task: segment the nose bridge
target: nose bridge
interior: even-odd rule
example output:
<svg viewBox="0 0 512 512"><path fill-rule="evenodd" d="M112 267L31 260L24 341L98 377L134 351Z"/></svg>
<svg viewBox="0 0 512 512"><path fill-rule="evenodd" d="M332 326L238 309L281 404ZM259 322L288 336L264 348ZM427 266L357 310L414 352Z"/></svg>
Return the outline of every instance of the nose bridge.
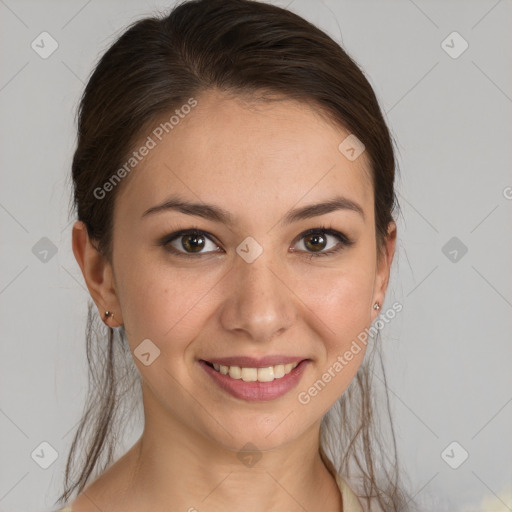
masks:
<svg viewBox="0 0 512 512"><path fill-rule="evenodd" d="M278 286L279 282L275 274L279 272L275 263L276 258L271 258L268 253L258 257L255 261L248 263L244 261L238 261L234 270L241 294L243 296L250 298L253 294L256 296L271 298L272 297L277 298L275 294L279 294Z"/></svg>
<svg viewBox="0 0 512 512"><path fill-rule="evenodd" d="M279 258L268 249L258 248L252 240L246 240L240 244L237 250L238 256L235 261L231 276L229 299L224 309L222 320L225 328L229 330L244 330L253 339L263 341L288 328L295 318L293 294L285 285L285 277L278 274L285 274L278 262Z"/></svg>

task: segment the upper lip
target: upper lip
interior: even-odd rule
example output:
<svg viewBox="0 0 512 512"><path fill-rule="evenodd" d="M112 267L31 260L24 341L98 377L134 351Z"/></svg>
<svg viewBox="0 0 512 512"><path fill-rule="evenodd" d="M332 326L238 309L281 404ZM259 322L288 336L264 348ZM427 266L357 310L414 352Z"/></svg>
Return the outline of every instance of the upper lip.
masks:
<svg viewBox="0 0 512 512"><path fill-rule="evenodd" d="M233 356L221 358L217 358L203 359L204 361L225 366L235 366L253 368L260 368L272 366L280 364L284 364L300 362L308 358L297 356L273 355L269 355L264 357L259 358L247 356Z"/></svg>

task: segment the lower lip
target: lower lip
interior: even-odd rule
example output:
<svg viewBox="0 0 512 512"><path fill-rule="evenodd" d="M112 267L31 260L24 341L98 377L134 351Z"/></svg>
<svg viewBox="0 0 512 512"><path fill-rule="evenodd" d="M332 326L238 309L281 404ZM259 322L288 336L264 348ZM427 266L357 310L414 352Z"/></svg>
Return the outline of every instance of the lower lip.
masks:
<svg viewBox="0 0 512 512"><path fill-rule="evenodd" d="M283 377L269 382L246 382L241 379L234 379L217 371L204 362L206 361L199 360L200 365L222 389L226 391L234 397L248 401L268 401L276 399L284 395L297 385L309 361L310 360L302 360L296 367Z"/></svg>

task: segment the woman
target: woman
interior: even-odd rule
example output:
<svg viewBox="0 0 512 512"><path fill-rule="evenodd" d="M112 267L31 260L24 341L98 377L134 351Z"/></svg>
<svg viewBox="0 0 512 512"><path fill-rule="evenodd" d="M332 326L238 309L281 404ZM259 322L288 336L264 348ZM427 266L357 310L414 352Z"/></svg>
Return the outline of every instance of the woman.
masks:
<svg viewBox="0 0 512 512"><path fill-rule="evenodd" d="M377 318L385 298L396 241L394 178L395 163L391 138L370 84L350 57L327 35L292 12L264 3L245 0L199 0L180 4L167 17L143 19L130 27L103 56L87 84L80 106L77 146L73 162L74 198L78 219L73 228L73 250L94 303L109 332L106 350L90 367L104 381L96 382L69 456L62 504L76 491L77 496L64 511L210 510L321 511L412 510L399 483L397 460L387 469L372 414L370 353L365 359L369 328ZM108 447L107 467L111 463L116 415L124 393L133 396L140 383L144 413L144 432L131 449L86 487ZM119 391L129 379L121 375L116 353L136 367L135 387ZM88 428L93 430L77 477L71 477L76 451ZM331 434L331 452L341 445L343 461L335 465L325 452ZM102 341L91 342L93 316L89 310L88 359ZM330 418L337 405L341 418Z"/></svg>

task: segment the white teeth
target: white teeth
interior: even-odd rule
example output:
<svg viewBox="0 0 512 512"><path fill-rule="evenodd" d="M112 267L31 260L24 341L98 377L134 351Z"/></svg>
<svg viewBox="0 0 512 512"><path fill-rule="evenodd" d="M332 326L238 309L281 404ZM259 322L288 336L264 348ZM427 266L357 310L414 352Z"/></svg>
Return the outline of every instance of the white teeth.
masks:
<svg viewBox="0 0 512 512"><path fill-rule="evenodd" d="M291 370L298 366L298 362L293 363L281 364L262 368L255 368L220 365L214 362L213 365L214 369L224 375L229 375L229 377L246 382L270 382L276 379L278 379L291 372Z"/></svg>
<svg viewBox="0 0 512 512"><path fill-rule="evenodd" d="M248 382L254 382L258 380L258 369L256 368L247 368L243 367L245 368L241 368L241 377L243 381Z"/></svg>
<svg viewBox="0 0 512 512"><path fill-rule="evenodd" d="M234 379L241 379L241 368L236 366L232 366L230 367L229 368L229 376Z"/></svg>
<svg viewBox="0 0 512 512"><path fill-rule="evenodd" d="M275 377L274 372L274 368L275 367L271 366L270 367L262 368L258 368L257 373L257 380L260 382L269 382L273 381Z"/></svg>
<svg viewBox="0 0 512 512"><path fill-rule="evenodd" d="M276 378L280 378L284 376L285 374L285 366L282 364L280 364L273 367L274 377Z"/></svg>

